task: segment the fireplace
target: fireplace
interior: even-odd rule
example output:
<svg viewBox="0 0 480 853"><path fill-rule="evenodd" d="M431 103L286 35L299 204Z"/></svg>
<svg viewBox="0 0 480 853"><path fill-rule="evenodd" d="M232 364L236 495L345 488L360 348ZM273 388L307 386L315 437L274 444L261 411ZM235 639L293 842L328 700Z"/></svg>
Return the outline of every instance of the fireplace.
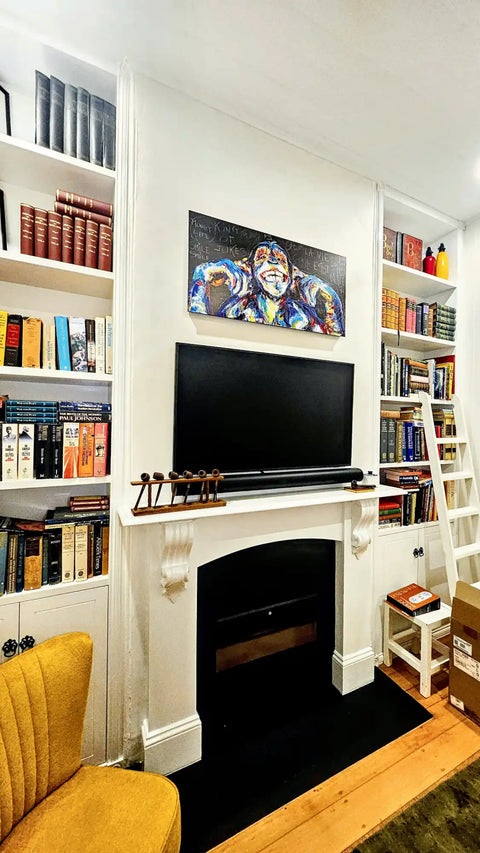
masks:
<svg viewBox="0 0 480 853"><path fill-rule="evenodd" d="M202 756L207 759L263 735L283 720L298 717L320 700L322 684L331 686L331 662L334 649L335 613L335 542L316 539L295 539L257 545L222 557L199 567L197 589L197 708L202 724Z"/></svg>

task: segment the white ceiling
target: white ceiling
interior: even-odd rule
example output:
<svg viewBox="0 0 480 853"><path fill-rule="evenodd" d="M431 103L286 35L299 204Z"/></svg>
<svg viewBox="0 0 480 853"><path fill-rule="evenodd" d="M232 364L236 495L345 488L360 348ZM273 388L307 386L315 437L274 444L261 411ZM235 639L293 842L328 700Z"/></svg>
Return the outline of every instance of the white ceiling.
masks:
<svg viewBox="0 0 480 853"><path fill-rule="evenodd" d="M39 35L43 40L86 57L114 64L127 56L134 68L209 104L350 169L394 187L458 219L468 220L480 213L480 0L135 0L15 0L0 0L3 21Z"/></svg>

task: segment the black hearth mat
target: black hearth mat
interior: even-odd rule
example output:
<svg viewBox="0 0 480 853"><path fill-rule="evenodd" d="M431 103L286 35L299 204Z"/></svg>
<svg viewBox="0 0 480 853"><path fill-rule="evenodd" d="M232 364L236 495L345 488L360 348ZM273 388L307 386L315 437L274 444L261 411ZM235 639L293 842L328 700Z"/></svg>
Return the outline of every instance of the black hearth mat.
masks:
<svg viewBox="0 0 480 853"><path fill-rule="evenodd" d="M321 782L430 719L432 715L383 673L376 668L374 682L342 697L332 685L325 688L317 708L285 721L282 714L277 720L273 719L270 733L263 731L257 741L250 736L247 743L240 738L226 751L224 743L218 754L175 773L171 777L179 789L182 814L182 840L181 853L203 853Z"/></svg>

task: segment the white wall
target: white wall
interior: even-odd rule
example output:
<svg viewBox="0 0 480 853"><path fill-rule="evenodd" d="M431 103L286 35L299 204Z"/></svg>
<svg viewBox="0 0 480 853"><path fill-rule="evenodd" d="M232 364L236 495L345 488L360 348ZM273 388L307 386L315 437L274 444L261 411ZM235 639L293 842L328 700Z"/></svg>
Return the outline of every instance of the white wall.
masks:
<svg viewBox="0 0 480 853"><path fill-rule="evenodd" d="M373 463L371 394L378 377L374 377L372 344L374 320L373 249L375 185L368 180L341 169L139 75L136 79L136 101L138 132L138 155L134 306L132 480L143 471L168 471L172 462L174 343L182 341L345 361L355 363L354 431L352 463L368 470ZM347 257L346 304L346 338L339 338L190 314L186 310L188 275L188 209L270 232ZM133 739L144 714L146 701L144 671L147 645L144 626L146 614L147 547L151 558L156 549L151 536L136 530L132 537L130 576L132 594L131 621L132 640L130 729ZM171 643L165 669L178 665L178 701L166 700L165 725L176 716L186 717L195 710L191 694L182 692L181 660L171 661ZM165 610L157 614L169 633L186 608L195 622L194 579L175 605L165 600Z"/></svg>

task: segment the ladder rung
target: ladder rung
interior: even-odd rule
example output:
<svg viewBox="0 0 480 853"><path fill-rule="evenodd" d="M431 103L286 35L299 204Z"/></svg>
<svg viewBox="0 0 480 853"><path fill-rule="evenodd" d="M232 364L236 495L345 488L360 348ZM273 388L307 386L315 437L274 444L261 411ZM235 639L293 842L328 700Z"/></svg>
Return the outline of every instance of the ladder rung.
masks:
<svg viewBox="0 0 480 853"><path fill-rule="evenodd" d="M471 505L453 509L447 510L448 517L450 520L477 515L479 514L479 507Z"/></svg>
<svg viewBox="0 0 480 853"><path fill-rule="evenodd" d="M454 481L461 480L472 479L473 475L472 472L460 471L449 473L442 473L442 481L450 481L450 480ZM452 462L455 460L451 460Z"/></svg>
<svg viewBox="0 0 480 853"><path fill-rule="evenodd" d="M455 559L458 560L467 557L475 555L480 553L480 542L475 542L468 545L459 547L454 550Z"/></svg>
<svg viewBox="0 0 480 853"><path fill-rule="evenodd" d="M459 436L452 436L450 437L436 438L436 444L440 445L451 444L456 444L467 443L466 439Z"/></svg>

